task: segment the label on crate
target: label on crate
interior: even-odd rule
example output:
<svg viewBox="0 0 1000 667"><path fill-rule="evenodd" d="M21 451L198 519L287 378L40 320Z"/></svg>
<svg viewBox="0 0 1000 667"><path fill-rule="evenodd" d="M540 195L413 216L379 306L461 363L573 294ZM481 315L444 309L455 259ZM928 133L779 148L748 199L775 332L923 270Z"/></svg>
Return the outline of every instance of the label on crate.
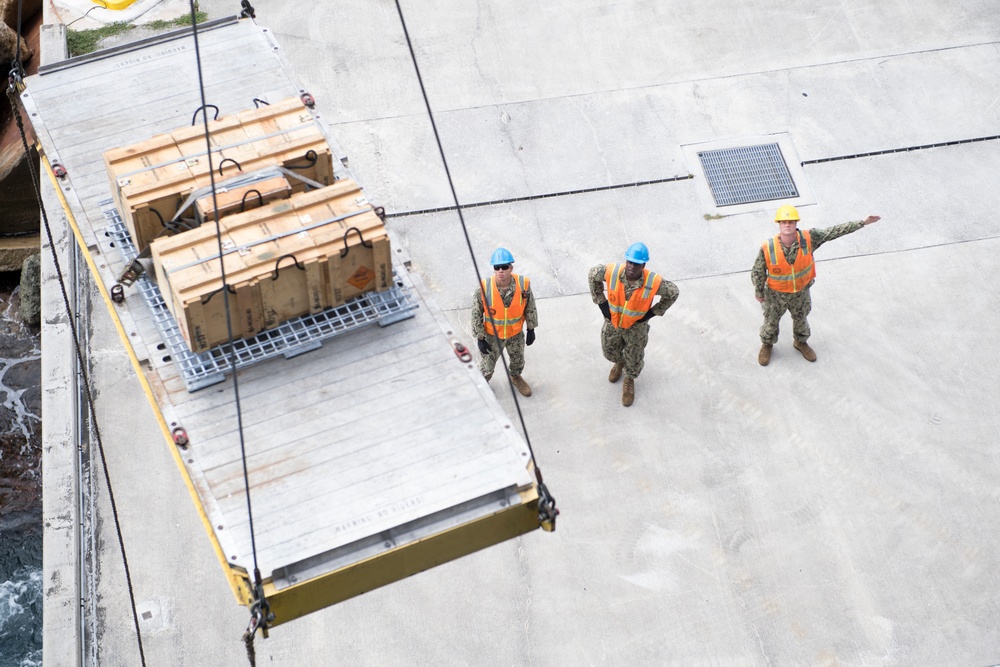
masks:
<svg viewBox="0 0 1000 667"><path fill-rule="evenodd" d="M360 290L363 290L365 286L375 278L375 273L365 266L362 266L346 281L350 284Z"/></svg>

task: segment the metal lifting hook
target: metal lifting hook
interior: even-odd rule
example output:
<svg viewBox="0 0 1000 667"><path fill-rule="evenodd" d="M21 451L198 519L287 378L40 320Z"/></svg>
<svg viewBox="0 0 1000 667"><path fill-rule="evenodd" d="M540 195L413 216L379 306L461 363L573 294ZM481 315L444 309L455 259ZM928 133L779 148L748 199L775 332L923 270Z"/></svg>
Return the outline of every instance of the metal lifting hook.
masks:
<svg viewBox="0 0 1000 667"><path fill-rule="evenodd" d="M17 61L13 59L8 77L8 92L14 94L20 94L25 88L23 81L24 71L23 66Z"/></svg>
<svg viewBox="0 0 1000 667"><path fill-rule="evenodd" d="M259 628L264 639L268 639L270 624L274 621L275 616L270 610L269 603L264 595L262 583L257 583L254 588L254 601L251 606L251 619L248 628L248 632L255 633Z"/></svg>
<svg viewBox="0 0 1000 667"><path fill-rule="evenodd" d="M547 532L554 532L556 527L556 519L560 512L556 506L556 502L553 496L549 492L544 483L539 483L539 490L540 494L539 505L539 523L541 528Z"/></svg>
<svg viewBox="0 0 1000 667"><path fill-rule="evenodd" d="M250 607L251 617L247 628L243 635L243 640L245 644L248 658L251 667L255 667L256 663L255 658L254 638L259 628L263 637L267 640L270 624L275 620L275 615L271 613L269 605L264 594L259 569L255 568L254 573L256 582L253 587L253 601Z"/></svg>

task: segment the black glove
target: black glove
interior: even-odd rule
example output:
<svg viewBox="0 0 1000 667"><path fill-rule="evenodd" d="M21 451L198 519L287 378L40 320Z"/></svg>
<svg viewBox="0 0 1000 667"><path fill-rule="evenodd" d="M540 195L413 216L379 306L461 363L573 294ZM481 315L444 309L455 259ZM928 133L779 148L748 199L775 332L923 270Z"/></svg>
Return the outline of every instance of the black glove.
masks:
<svg viewBox="0 0 1000 667"><path fill-rule="evenodd" d="M654 312L653 314L651 310L646 312L646 314L637 322L648 322L653 316L654 318Z"/></svg>
<svg viewBox="0 0 1000 667"><path fill-rule="evenodd" d="M478 348L481 354L485 355L489 354L490 350L490 346L485 339L478 339L477 342Z"/></svg>
<svg viewBox="0 0 1000 667"><path fill-rule="evenodd" d="M607 320L611 321L611 316L609 307L608 302L603 302L598 305L603 315Z"/></svg>
<svg viewBox="0 0 1000 667"><path fill-rule="evenodd" d="M533 329L528 329L526 335L526 345L531 346L535 340L535 333Z"/></svg>

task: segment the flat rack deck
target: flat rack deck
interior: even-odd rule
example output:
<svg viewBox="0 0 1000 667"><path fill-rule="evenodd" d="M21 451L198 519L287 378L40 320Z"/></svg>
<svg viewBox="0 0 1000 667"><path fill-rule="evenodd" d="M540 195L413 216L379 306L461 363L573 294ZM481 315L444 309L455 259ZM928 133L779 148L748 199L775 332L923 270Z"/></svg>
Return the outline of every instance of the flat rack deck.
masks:
<svg viewBox="0 0 1000 667"><path fill-rule="evenodd" d="M413 316L381 327L370 324L327 338L317 350L315 341L239 370L240 407L253 513L257 558L277 624L538 527L538 497L527 446L472 363L455 354L455 336L417 278L396 261L397 286L414 302ZM146 300L135 287L127 289L124 303L116 304L108 297L125 263L109 229L109 185L101 154L189 122L200 103L192 31L184 30L47 67L29 79L21 98L38 137L44 159L84 253L161 424L166 444L173 450L237 598L245 605L253 600L248 578L253 564L236 404L230 374L222 383L191 391ZM207 23L198 30L207 101L225 114L253 106L253 99L277 100L302 94L270 33L252 21L231 19ZM172 432L183 427L191 443L184 450L173 445ZM339 159L342 155L315 109L314 120L322 128ZM334 160L338 177L348 175L341 161ZM53 176L53 164L65 168L66 177Z"/></svg>

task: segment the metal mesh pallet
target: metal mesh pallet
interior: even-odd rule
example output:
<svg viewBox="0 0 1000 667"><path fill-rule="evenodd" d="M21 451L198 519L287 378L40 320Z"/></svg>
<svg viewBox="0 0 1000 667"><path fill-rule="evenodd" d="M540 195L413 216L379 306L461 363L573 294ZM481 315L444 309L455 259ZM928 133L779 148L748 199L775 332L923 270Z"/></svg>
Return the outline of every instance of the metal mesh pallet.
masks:
<svg viewBox="0 0 1000 667"><path fill-rule="evenodd" d="M231 372L233 358L238 369L281 355L288 358L322 347L322 341L376 322L382 327L412 317L417 304L394 268L394 287L384 292L369 292L354 298L341 306L287 321L250 339L238 339L198 354L192 353L183 337L174 317L168 308L157 285L145 274L140 276L135 284L152 313L152 318L190 393L223 381L226 373ZM138 256L138 252L113 201L109 199L98 203L109 223L107 230L126 265Z"/></svg>

